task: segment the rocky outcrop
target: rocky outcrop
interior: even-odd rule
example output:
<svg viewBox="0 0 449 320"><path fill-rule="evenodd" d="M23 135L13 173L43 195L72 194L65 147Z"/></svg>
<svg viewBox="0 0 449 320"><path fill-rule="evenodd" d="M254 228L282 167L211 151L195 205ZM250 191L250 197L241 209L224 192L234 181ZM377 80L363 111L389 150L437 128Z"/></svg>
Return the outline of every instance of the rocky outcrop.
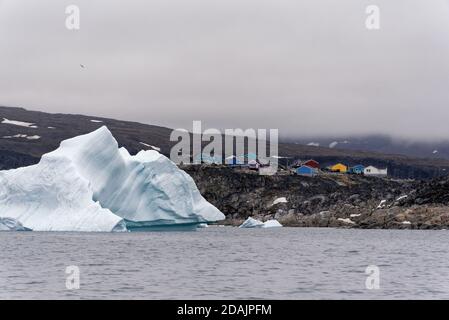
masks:
<svg viewBox="0 0 449 320"><path fill-rule="evenodd" d="M227 215L225 223L239 226L248 216L263 221L275 219L285 226L312 227L373 228L417 229L439 229L449 227L449 182L445 180L429 182L417 182L409 180L398 180L352 175L329 174L312 177L291 175L261 176L254 172L220 166L187 166L183 167L194 179L203 196ZM286 197L284 201L275 200Z"/></svg>

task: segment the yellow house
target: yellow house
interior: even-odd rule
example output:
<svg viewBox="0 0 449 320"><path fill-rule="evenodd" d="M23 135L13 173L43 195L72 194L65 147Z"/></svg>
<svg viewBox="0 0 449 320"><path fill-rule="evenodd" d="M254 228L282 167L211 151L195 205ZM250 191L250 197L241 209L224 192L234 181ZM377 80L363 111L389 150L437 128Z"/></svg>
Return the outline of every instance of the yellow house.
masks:
<svg viewBox="0 0 449 320"><path fill-rule="evenodd" d="M348 171L348 167L346 165L339 163L337 164L336 164L332 166L331 167L331 171L345 173Z"/></svg>

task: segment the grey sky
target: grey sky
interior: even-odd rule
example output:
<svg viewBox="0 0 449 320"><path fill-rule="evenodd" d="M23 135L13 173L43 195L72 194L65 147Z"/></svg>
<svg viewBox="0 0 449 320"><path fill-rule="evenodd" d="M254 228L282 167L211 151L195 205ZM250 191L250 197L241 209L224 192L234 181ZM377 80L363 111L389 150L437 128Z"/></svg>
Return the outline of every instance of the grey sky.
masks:
<svg viewBox="0 0 449 320"><path fill-rule="evenodd" d="M42 111L89 114L190 129L193 120L203 120L206 126L222 128L279 128L281 134L331 135L381 133L408 137L449 138L449 2L445 0L270 0L93 0L80 1L50 0L0 0L0 105L21 106ZM70 31L65 28L65 7L70 4L80 5L81 13L81 31ZM381 12L381 30L370 31L365 28L365 7L371 4L379 5Z"/></svg>

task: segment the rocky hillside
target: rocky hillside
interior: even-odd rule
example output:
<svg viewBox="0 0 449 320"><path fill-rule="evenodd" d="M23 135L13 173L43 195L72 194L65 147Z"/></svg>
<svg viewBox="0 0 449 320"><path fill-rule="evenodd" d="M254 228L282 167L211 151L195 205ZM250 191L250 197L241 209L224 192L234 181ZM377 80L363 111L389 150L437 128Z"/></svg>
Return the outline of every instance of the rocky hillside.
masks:
<svg viewBox="0 0 449 320"><path fill-rule="evenodd" d="M157 149L167 156L174 143L169 138L172 129L139 123L91 116L64 114L53 114L28 110L21 108L0 107L0 169L7 169L37 163L42 155L57 148L62 140L93 131L103 125L108 126L120 145L126 147L132 155L143 149ZM449 160L437 159L413 158L401 155L391 154L385 154L368 151L349 150L301 145L294 143L279 143L279 155L292 157L291 162L295 159L303 159L314 158L321 162L323 166L341 162L351 165L362 164L366 165L370 164L381 167L388 167L390 175L400 178L426 179L446 175L449 171Z"/></svg>
<svg viewBox="0 0 449 320"><path fill-rule="evenodd" d="M193 177L202 194L227 216L226 224L238 225L250 216L263 221L277 219L286 226L330 227L365 228L397 228L432 229L449 227L449 181L421 182L406 180L398 180L352 175L331 174L309 177L290 175L262 176L249 171L219 166L186 166L182 168Z"/></svg>

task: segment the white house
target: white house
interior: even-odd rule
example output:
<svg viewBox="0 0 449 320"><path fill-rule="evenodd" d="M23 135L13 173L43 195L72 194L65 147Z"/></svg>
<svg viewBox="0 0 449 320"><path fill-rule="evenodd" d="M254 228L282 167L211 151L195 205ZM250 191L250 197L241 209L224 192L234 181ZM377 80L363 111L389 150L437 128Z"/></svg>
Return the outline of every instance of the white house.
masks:
<svg viewBox="0 0 449 320"><path fill-rule="evenodd" d="M387 168L383 169L380 169L373 166L368 166L364 168L364 175L371 176L387 176L388 172L387 173Z"/></svg>
<svg viewBox="0 0 449 320"><path fill-rule="evenodd" d="M258 170L260 166L259 162L256 160L250 160L248 163L248 165L249 169Z"/></svg>

